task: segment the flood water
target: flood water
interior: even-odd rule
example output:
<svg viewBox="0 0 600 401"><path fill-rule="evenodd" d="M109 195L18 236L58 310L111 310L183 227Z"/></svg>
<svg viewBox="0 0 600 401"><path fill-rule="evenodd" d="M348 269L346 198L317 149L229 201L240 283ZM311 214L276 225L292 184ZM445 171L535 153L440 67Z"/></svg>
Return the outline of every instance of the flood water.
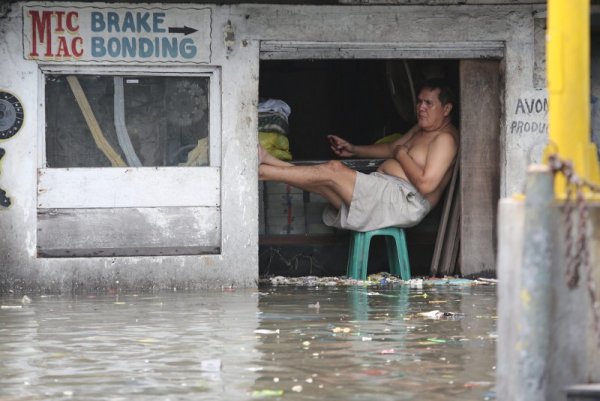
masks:
<svg viewBox="0 0 600 401"><path fill-rule="evenodd" d="M494 398L496 328L496 286L442 285L425 286L421 289L398 285L393 287L291 286L264 287L259 290L230 290L189 293L131 294L92 296L30 296L31 303L16 297L0 297L0 401L49 400L230 400L485 400Z"/></svg>

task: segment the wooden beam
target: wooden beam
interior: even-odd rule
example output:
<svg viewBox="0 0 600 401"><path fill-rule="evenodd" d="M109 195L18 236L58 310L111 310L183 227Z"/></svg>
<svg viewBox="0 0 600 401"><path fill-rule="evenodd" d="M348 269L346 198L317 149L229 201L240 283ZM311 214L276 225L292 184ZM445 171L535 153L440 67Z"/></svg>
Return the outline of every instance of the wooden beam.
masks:
<svg viewBox="0 0 600 401"><path fill-rule="evenodd" d="M500 162L500 98L501 94L499 62L494 60L460 60L460 70L461 122L460 126L461 138L461 175L460 186L462 203L460 228L461 236L460 251L462 276L495 275L496 245L496 221L497 205L499 200Z"/></svg>
<svg viewBox="0 0 600 401"><path fill-rule="evenodd" d="M458 156L454 166L451 180L447 189L443 205L442 215L438 229L430 271L430 276L436 276L440 274L445 274L440 271L440 260L443 259L443 252L447 252L447 247L445 246L451 234L448 231L449 222L452 216L451 211L457 200L458 189L457 188L459 165L459 160L460 156Z"/></svg>

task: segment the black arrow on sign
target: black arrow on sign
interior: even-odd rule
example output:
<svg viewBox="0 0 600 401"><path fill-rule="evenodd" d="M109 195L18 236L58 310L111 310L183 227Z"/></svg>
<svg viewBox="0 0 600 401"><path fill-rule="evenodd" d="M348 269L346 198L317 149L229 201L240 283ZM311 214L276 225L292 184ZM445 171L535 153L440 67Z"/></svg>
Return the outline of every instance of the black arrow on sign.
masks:
<svg viewBox="0 0 600 401"><path fill-rule="evenodd" d="M182 33L186 36L189 34L193 33L198 31L198 30L184 25L184 27L169 27L168 30L169 33Z"/></svg>

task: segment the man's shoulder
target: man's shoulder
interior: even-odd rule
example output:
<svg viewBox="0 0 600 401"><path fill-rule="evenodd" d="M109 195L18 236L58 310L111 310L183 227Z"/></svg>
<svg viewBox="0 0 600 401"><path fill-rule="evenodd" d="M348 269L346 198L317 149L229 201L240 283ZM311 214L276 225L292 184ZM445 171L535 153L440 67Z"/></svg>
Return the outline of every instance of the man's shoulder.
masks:
<svg viewBox="0 0 600 401"><path fill-rule="evenodd" d="M449 134L453 136L459 135L458 134L458 129L451 123L443 127L439 130L440 134Z"/></svg>
<svg viewBox="0 0 600 401"><path fill-rule="evenodd" d="M442 141L446 142L447 141L452 142L457 145L459 141L458 134L458 129L452 125L444 127L437 132L432 141Z"/></svg>

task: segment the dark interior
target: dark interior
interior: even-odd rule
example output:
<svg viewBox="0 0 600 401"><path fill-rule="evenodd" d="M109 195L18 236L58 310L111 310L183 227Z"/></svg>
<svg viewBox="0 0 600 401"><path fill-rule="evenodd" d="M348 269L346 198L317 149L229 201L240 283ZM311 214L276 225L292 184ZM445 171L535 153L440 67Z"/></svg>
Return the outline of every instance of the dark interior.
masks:
<svg viewBox="0 0 600 401"><path fill-rule="evenodd" d="M332 134L340 135L355 144L369 144L389 134L406 132L415 122L412 110L412 98L406 71L408 66L415 90L424 79L443 76L457 88L458 60L289 60L283 61L262 61L260 65L259 96L264 99L268 98L281 99L290 105L292 112L289 118L290 132L290 147L294 160L323 160L331 158L325 135Z"/></svg>

